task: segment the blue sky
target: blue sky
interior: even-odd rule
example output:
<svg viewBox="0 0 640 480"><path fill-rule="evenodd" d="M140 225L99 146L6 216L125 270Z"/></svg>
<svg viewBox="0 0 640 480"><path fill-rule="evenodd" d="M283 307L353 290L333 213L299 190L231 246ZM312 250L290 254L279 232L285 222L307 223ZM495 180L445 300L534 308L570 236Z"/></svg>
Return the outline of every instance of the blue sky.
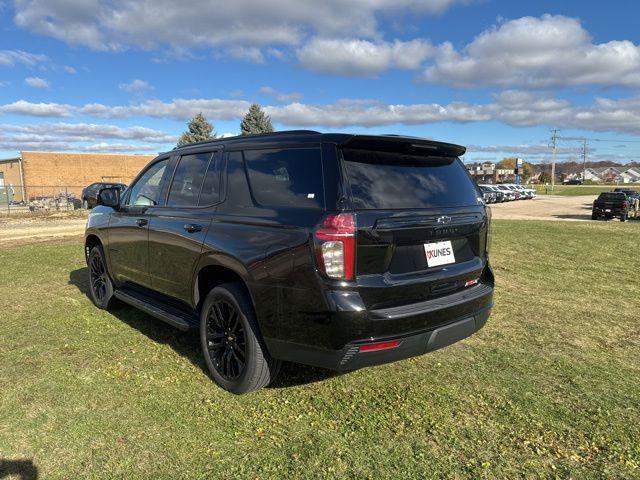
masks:
<svg viewBox="0 0 640 480"><path fill-rule="evenodd" d="M171 148L189 118L201 110L214 125L218 134L237 134L240 118L252 101L262 104L271 116L277 129L308 128L330 131L408 134L468 145L467 161L496 159L515 154L535 163L549 159L550 128L560 128L560 160L577 159L581 146L575 138L588 137L591 160L640 161L640 49L637 28L640 4L626 1L592 2L579 1L415 0L327 0L322 2L298 0L246 0L235 2L195 0L186 4L168 0L18 0L1 4L0 83L0 158L14 155L20 150L114 151L153 153Z"/></svg>

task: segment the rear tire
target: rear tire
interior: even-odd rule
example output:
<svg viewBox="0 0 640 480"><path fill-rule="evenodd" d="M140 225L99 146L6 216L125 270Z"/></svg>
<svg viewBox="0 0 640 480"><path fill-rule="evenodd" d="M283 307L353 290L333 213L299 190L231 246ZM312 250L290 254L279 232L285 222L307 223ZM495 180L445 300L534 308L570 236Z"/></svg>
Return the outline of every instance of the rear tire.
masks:
<svg viewBox="0 0 640 480"><path fill-rule="evenodd" d="M627 219L627 214L625 213L621 215L620 220L621 222L625 222Z"/></svg>
<svg viewBox="0 0 640 480"><path fill-rule="evenodd" d="M598 219L598 215L594 213L592 213L591 218L592 220L596 220Z"/></svg>
<svg viewBox="0 0 640 480"><path fill-rule="evenodd" d="M237 283L227 283L212 289L206 297L201 311L200 326L201 346L207 367L214 381L222 388L235 394L244 394L264 387L273 381L279 372L281 362L270 357L259 331L252 302L243 287Z"/></svg>
<svg viewBox="0 0 640 480"><path fill-rule="evenodd" d="M114 285L108 273L104 251L101 245L97 245L92 248L88 257L89 277L89 286L90 296L94 304L101 309L108 310L115 304L114 289Z"/></svg>

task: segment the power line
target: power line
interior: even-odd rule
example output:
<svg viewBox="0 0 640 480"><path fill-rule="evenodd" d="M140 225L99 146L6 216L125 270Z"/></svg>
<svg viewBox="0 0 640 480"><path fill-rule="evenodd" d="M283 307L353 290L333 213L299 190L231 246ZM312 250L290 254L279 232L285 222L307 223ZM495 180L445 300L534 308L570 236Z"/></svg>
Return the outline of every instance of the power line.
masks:
<svg viewBox="0 0 640 480"><path fill-rule="evenodd" d="M640 140L622 139L617 140L615 139L603 139L599 138L579 137L560 137L560 136L556 137L563 140L578 141L582 141L587 140L593 142L601 142L624 143L640 143Z"/></svg>
<svg viewBox="0 0 640 480"><path fill-rule="evenodd" d="M583 152L582 150L583 158L583 172L582 181L584 182L586 179L586 169L587 153L588 147L587 140L583 138Z"/></svg>

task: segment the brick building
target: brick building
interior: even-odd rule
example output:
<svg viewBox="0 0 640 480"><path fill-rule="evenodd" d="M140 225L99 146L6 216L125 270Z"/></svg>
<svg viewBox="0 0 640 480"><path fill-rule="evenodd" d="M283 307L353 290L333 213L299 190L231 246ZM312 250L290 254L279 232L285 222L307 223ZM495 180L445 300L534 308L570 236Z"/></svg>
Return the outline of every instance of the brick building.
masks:
<svg viewBox="0 0 640 480"><path fill-rule="evenodd" d="M0 160L0 186L12 187L14 201L30 200L37 197L56 195L65 191L79 196L85 186L98 181L108 181L128 184L155 155L148 155L50 152L36 152L22 151L19 157Z"/></svg>

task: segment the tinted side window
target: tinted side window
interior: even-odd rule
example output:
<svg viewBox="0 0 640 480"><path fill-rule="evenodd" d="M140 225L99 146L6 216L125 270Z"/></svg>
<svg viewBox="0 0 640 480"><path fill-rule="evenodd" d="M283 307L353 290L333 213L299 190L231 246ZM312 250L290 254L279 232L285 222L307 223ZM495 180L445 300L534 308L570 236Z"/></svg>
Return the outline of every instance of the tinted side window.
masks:
<svg viewBox="0 0 640 480"><path fill-rule="evenodd" d="M322 170L320 150L315 148L298 149L246 150L244 154L253 196L259 204L266 206L276 206L310 208L322 208L324 203Z"/></svg>
<svg viewBox="0 0 640 480"><path fill-rule="evenodd" d="M167 202L167 206L194 206L198 205L198 200L204 177L206 171L212 154L209 152L182 156L176 169L173 180L171 185Z"/></svg>
<svg viewBox="0 0 640 480"><path fill-rule="evenodd" d="M221 173L221 159L222 157L221 152L215 152L209 164L204 180L200 196L198 205L203 206L212 205L220 201Z"/></svg>
<svg viewBox="0 0 640 480"><path fill-rule="evenodd" d="M160 184L169 160L165 159L154 164L149 168L145 172L131 188L128 200L128 205L145 205L149 206L158 204L159 200L161 187Z"/></svg>

